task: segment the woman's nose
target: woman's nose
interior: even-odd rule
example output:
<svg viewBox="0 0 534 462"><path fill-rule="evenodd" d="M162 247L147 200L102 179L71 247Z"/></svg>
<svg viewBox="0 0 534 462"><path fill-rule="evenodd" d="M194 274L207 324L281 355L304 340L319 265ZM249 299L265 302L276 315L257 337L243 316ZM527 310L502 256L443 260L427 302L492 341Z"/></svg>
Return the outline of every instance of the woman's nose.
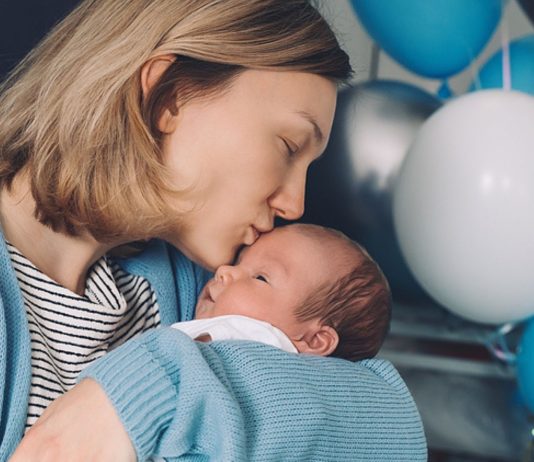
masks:
<svg viewBox="0 0 534 462"><path fill-rule="evenodd" d="M287 220L298 220L304 213L305 201L306 173L307 169L302 172L297 172L293 175L289 176L286 181L269 199L269 205L274 211L275 215Z"/></svg>

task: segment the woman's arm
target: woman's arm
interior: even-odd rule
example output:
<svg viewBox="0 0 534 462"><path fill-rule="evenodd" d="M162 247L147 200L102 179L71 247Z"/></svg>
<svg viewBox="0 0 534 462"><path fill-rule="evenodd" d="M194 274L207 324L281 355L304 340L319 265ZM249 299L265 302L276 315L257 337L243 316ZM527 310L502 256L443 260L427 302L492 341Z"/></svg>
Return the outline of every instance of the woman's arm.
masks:
<svg viewBox="0 0 534 462"><path fill-rule="evenodd" d="M18 461L44 460L45 447L69 451L75 444L76 460L91 460L129 462L134 452L141 461L154 454L172 459L194 451L212 455L217 460L337 460L426 461L426 445L420 418L410 394L395 369L386 361L372 360L355 363L337 359L293 355L259 344L239 342L214 342L210 344L197 344L180 332L170 328L159 328L130 341L96 361L82 373L79 384L54 403L46 414L47 426L41 426L40 444L33 444L35 457L19 457ZM156 242L143 255L128 263L126 269L146 276L157 291L160 305L171 321L176 321L169 315L179 302L181 320L190 318L198 292L203 282L202 271L179 253L168 255L168 247ZM162 277L174 273L178 300L166 292L174 281ZM29 447L33 436L30 431L22 443ZM69 456L50 459L58 462L74 460ZM102 456L107 450L117 451L113 457ZM89 393L97 385L99 392Z"/></svg>
<svg viewBox="0 0 534 462"><path fill-rule="evenodd" d="M10 462L51 462L96 460L101 461L132 462L136 461L136 454L130 439L112 404L98 383L89 379L85 379L70 391L57 399L47 408L38 420L25 435L22 441L10 459Z"/></svg>
<svg viewBox="0 0 534 462"><path fill-rule="evenodd" d="M169 456L175 457L200 451L220 460L245 460L245 445L240 446L245 434L239 409L229 391L212 371L194 342L184 334L169 328L162 328L148 333L128 342L94 363L80 375L78 385L54 402L26 435L12 457L11 462L52 461L56 462L79 461L123 462L144 461L151 455L160 455L172 448ZM221 421L225 425L213 425L213 415L224 417Z"/></svg>
<svg viewBox="0 0 534 462"><path fill-rule="evenodd" d="M267 461L272 460L297 461L307 460L322 461L422 461L426 460L426 443L419 415L410 395L395 369L385 360L369 360L357 363L337 359L289 354L261 344L233 341L198 344L176 330L163 328L145 334L113 351L87 369L82 375L99 382L112 403L133 444L138 460L142 461L152 454L171 459L196 454L219 460ZM116 443L111 435L104 435L103 445Z"/></svg>

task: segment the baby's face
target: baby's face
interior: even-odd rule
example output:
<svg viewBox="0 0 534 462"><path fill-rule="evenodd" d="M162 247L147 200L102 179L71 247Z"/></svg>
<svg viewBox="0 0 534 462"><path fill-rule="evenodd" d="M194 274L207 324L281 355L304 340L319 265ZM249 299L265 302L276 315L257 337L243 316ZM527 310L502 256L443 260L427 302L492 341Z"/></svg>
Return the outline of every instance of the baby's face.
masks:
<svg viewBox="0 0 534 462"><path fill-rule="evenodd" d="M230 314L247 316L268 322L285 332L290 338L298 337L302 326L294 315L294 311L304 300L308 296L330 277L335 276L331 274L332 267L328 253L318 242L319 241L290 228L278 228L267 234L262 235L253 245L244 249L239 256L237 263L232 266L222 266L218 268L213 279L209 281L200 295L196 308L196 319L208 318Z"/></svg>

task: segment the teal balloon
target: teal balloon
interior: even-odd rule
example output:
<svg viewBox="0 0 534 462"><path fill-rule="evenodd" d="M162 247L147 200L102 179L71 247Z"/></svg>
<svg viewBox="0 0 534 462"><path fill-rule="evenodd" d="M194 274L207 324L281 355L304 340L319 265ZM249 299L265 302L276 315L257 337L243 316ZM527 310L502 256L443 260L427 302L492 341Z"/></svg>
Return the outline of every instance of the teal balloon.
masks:
<svg viewBox="0 0 534 462"><path fill-rule="evenodd" d="M379 44L382 49L403 66L420 75L431 78L446 78L459 72L475 59L489 40L501 18L502 8L501 0L351 0L352 5L362 24L372 38Z"/></svg>
<svg viewBox="0 0 534 462"><path fill-rule="evenodd" d="M531 412L534 413L534 319L528 322L520 342L517 355L517 377L520 393L524 403Z"/></svg>
<svg viewBox="0 0 534 462"><path fill-rule="evenodd" d="M534 35L531 35L512 41L509 46L510 73L511 75L511 88L515 90L525 92L534 95ZM483 66L479 72L478 77L478 82L473 82L470 88L471 91L480 89L499 88L503 88L503 53L501 49L491 57Z"/></svg>

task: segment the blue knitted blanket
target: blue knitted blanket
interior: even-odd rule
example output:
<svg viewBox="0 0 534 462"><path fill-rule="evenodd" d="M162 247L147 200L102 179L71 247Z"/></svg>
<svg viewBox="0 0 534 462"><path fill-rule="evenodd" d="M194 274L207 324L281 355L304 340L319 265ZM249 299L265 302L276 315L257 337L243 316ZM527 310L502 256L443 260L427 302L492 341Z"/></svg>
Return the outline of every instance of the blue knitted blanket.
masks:
<svg viewBox="0 0 534 462"><path fill-rule="evenodd" d="M341 461L408 462L426 461L426 442L419 414L410 394L395 368L388 361L373 359L353 363L345 360L292 354L259 343L240 341L197 343L176 329L162 327L146 333L126 343L88 366L79 379L90 376L101 384L119 414L135 448L139 462L160 455L170 461L216 461L231 462L290 461L301 462ZM4 462L17 446L23 434L31 376L29 331L21 293L0 232L0 462ZM126 271L146 277L157 294L162 322L167 327L176 321L192 319L196 297L206 278L201 269L162 242L153 241L143 254L122 263Z"/></svg>
<svg viewBox="0 0 534 462"><path fill-rule="evenodd" d="M410 394L395 368L385 360L372 359L354 363L342 359L296 355L262 344L245 341L218 341L207 344L195 342L181 332L167 327L151 332L108 354L108 362L93 366L91 376L96 379L107 376L114 363L122 366L129 360L125 355L137 354L136 364L142 363L141 357L146 355L146 361L158 360L165 376L170 376L175 388L170 395L156 377L147 376L143 379L152 401L156 396L171 403L163 425L166 429L163 435L145 456L157 454L171 461L338 461L411 461L426 461L426 444L419 415ZM124 405L123 393L119 392L112 400L117 399L122 413L131 412ZM151 407L141 410L138 402L131 411L138 415L144 412L150 421ZM146 440L155 440L148 430ZM120 380L114 378L115 386L120 388ZM326 376L328 380L316 380Z"/></svg>

